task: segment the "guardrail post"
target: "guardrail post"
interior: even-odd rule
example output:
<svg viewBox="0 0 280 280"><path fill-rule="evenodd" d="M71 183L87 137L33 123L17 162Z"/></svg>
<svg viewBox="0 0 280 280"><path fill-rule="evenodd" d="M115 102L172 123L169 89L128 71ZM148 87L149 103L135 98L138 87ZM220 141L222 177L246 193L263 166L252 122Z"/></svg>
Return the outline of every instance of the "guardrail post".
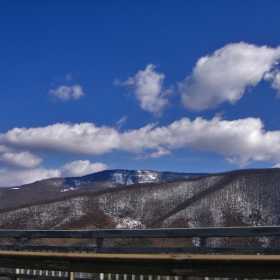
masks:
<svg viewBox="0 0 280 280"><path fill-rule="evenodd" d="M9 278L12 280L18 280L19 278L18 279L17 274L20 274L20 271L17 267L14 271L14 275L13 273L12 277Z"/></svg>
<svg viewBox="0 0 280 280"><path fill-rule="evenodd" d="M97 238L96 240L97 252L101 252L103 247L103 238Z"/></svg>
<svg viewBox="0 0 280 280"><path fill-rule="evenodd" d="M14 239L13 237L13 250L18 251L19 251L20 242L20 238L19 237L15 237ZM18 276L16 275L20 273L20 269L16 268L15 271L15 275L12 275L14 276L10 278L13 280L17 280L20 278L16 277Z"/></svg>
<svg viewBox="0 0 280 280"><path fill-rule="evenodd" d="M20 238L18 237L14 237L13 240L13 250L18 251L19 251L20 242Z"/></svg>
<svg viewBox="0 0 280 280"><path fill-rule="evenodd" d="M68 272L68 280L75 280L75 272Z"/></svg>
<svg viewBox="0 0 280 280"><path fill-rule="evenodd" d="M199 243L200 247L200 251L201 253L205 253L206 243L206 238L204 237L200 237L199 242L200 240L200 245Z"/></svg>

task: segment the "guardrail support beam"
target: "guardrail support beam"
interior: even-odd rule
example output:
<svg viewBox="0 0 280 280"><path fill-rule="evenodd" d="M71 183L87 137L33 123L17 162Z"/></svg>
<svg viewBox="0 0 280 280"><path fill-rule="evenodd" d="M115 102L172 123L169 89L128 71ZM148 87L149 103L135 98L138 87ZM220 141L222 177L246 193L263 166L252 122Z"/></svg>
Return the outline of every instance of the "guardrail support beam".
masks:
<svg viewBox="0 0 280 280"><path fill-rule="evenodd" d="M186 277L218 277L237 278L280 279L280 256L258 255L209 255L187 254L183 255L153 254L133 254L129 255L125 254L104 254L70 253L22 252L0 251L0 267L12 268L37 269L39 268L50 271L69 271L68 280L74 280L74 272L102 273L150 275L166 275Z"/></svg>
<svg viewBox="0 0 280 280"><path fill-rule="evenodd" d="M102 238L98 238L96 239L97 253L100 252L102 252L103 244L103 240L105 239Z"/></svg>
<svg viewBox="0 0 280 280"><path fill-rule="evenodd" d="M68 280L75 280L75 273L73 272L68 272Z"/></svg>

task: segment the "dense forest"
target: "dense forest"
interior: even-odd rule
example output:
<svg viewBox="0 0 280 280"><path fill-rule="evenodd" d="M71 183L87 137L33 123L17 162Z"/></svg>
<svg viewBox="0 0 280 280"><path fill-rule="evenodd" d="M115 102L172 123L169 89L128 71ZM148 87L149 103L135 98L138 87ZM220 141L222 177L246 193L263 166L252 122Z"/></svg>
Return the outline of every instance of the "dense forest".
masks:
<svg viewBox="0 0 280 280"><path fill-rule="evenodd" d="M182 179L164 182L128 185L115 188L105 186L103 181L102 189L96 182L92 191L88 184L83 190L69 192L62 198L56 195L52 197L47 197L35 203L13 206L13 210L3 208L0 214L0 228L43 229L51 229L78 224L82 227L103 228L113 227L117 228L184 227L202 227L274 225L279 225L280 203L279 189L280 177L280 169L265 169L263 170L243 170L217 174L207 175L198 178ZM10 190L11 195L18 190ZM97 222L102 215L102 223Z"/></svg>

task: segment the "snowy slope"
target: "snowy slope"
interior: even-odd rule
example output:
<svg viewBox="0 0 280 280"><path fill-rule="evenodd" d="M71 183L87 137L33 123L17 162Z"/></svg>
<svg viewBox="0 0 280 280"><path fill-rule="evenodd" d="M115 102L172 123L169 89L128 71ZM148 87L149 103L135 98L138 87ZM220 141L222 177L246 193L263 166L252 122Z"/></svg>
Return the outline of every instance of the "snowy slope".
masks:
<svg viewBox="0 0 280 280"><path fill-rule="evenodd" d="M139 183L147 183L160 182L179 179L194 178L200 177L206 174L204 173L187 173L165 172L159 172L147 170L107 170L87 175L80 177L73 177L65 178L64 185L65 183L65 187L78 187L87 184L95 182L108 182L114 185L129 185Z"/></svg>

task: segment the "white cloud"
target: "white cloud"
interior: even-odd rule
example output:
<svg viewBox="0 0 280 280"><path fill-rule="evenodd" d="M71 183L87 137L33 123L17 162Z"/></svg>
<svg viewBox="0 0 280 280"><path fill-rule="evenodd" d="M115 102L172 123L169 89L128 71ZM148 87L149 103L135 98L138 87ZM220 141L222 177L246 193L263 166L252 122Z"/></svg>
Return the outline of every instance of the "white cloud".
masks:
<svg viewBox="0 0 280 280"><path fill-rule="evenodd" d="M147 110L157 116L161 116L163 109L169 104L168 100L165 96L173 91L171 90L173 89L165 90L163 86L163 82L165 77L163 73L157 73L155 70L156 66L152 64L149 64L144 71L140 70L134 77L130 77L126 82L122 83L117 80L114 83L118 85L126 85L135 87L134 93L136 97L140 102L140 106L143 110Z"/></svg>
<svg viewBox="0 0 280 280"><path fill-rule="evenodd" d="M0 145L0 153L7 152L11 151L10 150L9 148L3 145Z"/></svg>
<svg viewBox="0 0 280 280"><path fill-rule="evenodd" d="M8 147L33 151L35 150L55 152L61 153L80 154L100 155L111 151L120 146L120 139L118 131L116 129L104 126L98 127L91 123L71 124L64 123L60 124L56 124L43 127L25 129L27 128L15 128L9 131L5 134L0 134L0 145Z"/></svg>
<svg viewBox="0 0 280 280"><path fill-rule="evenodd" d="M199 59L193 70L192 75L186 78L183 82L179 83L179 89L182 95L182 101L185 107L191 110L198 111L211 108L215 108L220 104L224 102L229 102L234 105L243 95L248 87L253 87L259 83L269 71L272 71L280 58L280 47L274 49L266 46L258 46L241 42L236 44L230 44L216 51L210 56L206 56ZM274 81L273 87L279 90L279 75Z"/></svg>
<svg viewBox="0 0 280 280"><path fill-rule="evenodd" d="M123 117L116 122L117 128L118 129L120 129L123 125L123 123L124 125L127 119L127 117L125 116Z"/></svg>
<svg viewBox="0 0 280 280"><path fill-rule="evenodd" d="M99 162L95 163L92 163L88 160L77 160L79 161L74 161L61 167L61 176L64 177L70 177L81 176L93 173L100 171L105 170L108 168L107 165Z"/></svg>
<svg viewBox="0 0 280 280"><path fill-rule="evenodd" d="M272 84L272 87L277 90L277 94L279 98L280 96L280 74L279 72L275 75L274 80Z"/></svg>
<svg viewBox="0 0 280 280"><path fill-rule="evenodd" d="M158 158L164 155L167 155L171 154L171 151L168 150L161 147L159 147L156 152L151 153L150 157L153 158Z"/></svg>
<svg viewBox="0 0 280 280"><path fill-rule="evenodd" d="M1 178L0 183L0 187L8 187L17 186L30 183L41 180L57 177L70 177L81 176L93 173L107 169L107 165L99 162L95 163L92 163L88 160L77 160L79 161L74 161L62 166L57 169L46 169L42 167L26 170L18 169L14 170L5 168L0 169L0 176Z"/></svg>
<svg viewBox="0 0 280 280"><path fill-rule="evenodd" d="M265 131L264 126L260 119L256 118L249 118L230 121L221 119L221 117L216 117L210 120L203 119L199 117L192 121L185 117L166 126L159 127L155 124L149 124L139 129L125 131L121 133L114 128L104 126L98 127L91 123L73 124L55 124L51 126L27 129L25 128L16 128L4 134L0 134L0 144L8 149L28 150L34 153L40 151L52 153L85 154L83 155L99 155L111 152L115 150L130 152L145 157L159 157L170 153L175 149L192 149L209 152L214 152L225 156L229 162L243 166L254 161L263 161L280 162L280 131ZM89 163L83 162L79 163L86 168L91 168Z"/></svg>
<svg viewBox="0 0 280 280"><path fill-rule="evenodd" d="M16 168L30 169L33 168L37 167L42 161L42 159L38 157L27 152L20 152L18 153L4 153L0 158L0 164L5 164L3 165L10 166Z"/></svg>
<svg viewBox="0 0 280 280"><path fill-rule="evenodd" d="M277 68L275 71L270 72L266 74L264 78L268 81L272 81L272 88L276 89L277 91L277 96L280 97L280 72Z"/></svg>
<svg viewBox="0 0 280 280"><path fill-rule="evenodd" d="M51 178L56 177L60 177L60 171L55 169L45 170L47 169L41 168L36 168L38 169L26 170L16 170L0 169L0 175L1 179L0 183L0 187L8 187L17 186L34 182L35 181Z"/></svg>
<svg viewBox="0 0 280 280"><path fill-rule="evenodd" d="M242 166L247 164L252 161L277 161L280 157L280 131L268 132L264 132L262 122L258 119L250 118L232 121L221 120L218 116L211 120L207 120L200 118L196 118L193 122L186 118L174 122L166 127L157 127L147 126L137 131L131 131L124 134L122 138L123 149L129 150L138 153L155 149L160 154L163 150L165 154L171 150L183 148L217 153L226 156L228 160L232 163L238 164Z"/></svg>
<svg viewBox="0 0 280 280"><path fill-rule="evenodd" d="M58 87L56 90L51 90L48 92L57 98L61 99L62 101L66 101L70 99L78 99L83 95L84 95L82 87L79 85L72 86L72 87L63 85L65 86L63 86Z"/></svg>

